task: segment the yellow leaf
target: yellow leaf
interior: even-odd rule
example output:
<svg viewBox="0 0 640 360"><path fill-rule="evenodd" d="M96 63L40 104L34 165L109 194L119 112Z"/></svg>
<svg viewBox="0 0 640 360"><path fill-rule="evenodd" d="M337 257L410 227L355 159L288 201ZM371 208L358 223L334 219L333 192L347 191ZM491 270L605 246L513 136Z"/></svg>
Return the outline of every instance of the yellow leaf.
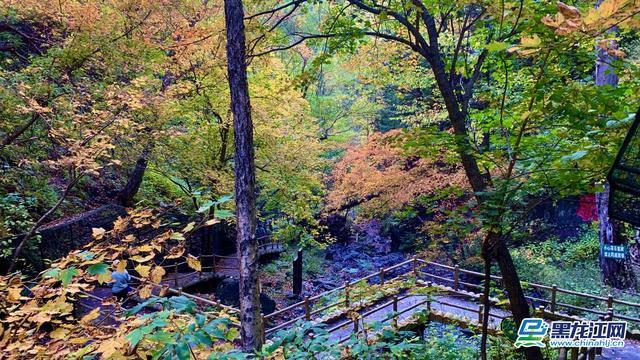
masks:
<svg viewBox="0 0 640 360"><path fill-rule="evenodd" d="M613 15L619 10L620 6L621 5L619 0L605 0L598 6L597 11L598 13L601 18L605 18L609 17Z"/></svg>
<svg viewBox="0 0 640 360"><path fill-rule="evenodd" d="M141 288L138 293L141 298L144 299L148 298L151 296L153 288L153 285L149 284L148 284Z"/></svg>
<svg viewBox="0 0 640 360"><path fill-rule="evenodd" d="M161 283L162 279L166 272L165 269L160 266L156 266L151 270L149 278L152 282L157 283Z"/></svg>
<svg viewBox="0 0 640 360"><path fill-rule="evenodd" d="M52 339L60 339L58 340L64 339L66 338L70 330L60 327L56 329L49 334Z"/></svg>
<svg viewBox="0 0 640 360"><path fill-rule="evenodd" d="M111 274L113 274L109 271L103 274L99 274L97 277L99 284L102 284L107 283L111 281Z"/></svg>
<svg viewBox="0 0 640 360"><path fill-rule="evenodd" d="M169 250L169 254L166 257L166 259L174 259L179 257L182 256L185 250L184 246L180 245L174 247Z"/></svg>
<svg viewBox="0 0 640 360"><path fill-rule="evenodd" d="M161 248L159 246L155 245L143 245L137 248L137 250L141 252L149 252L155 250L161 250Z"/></svg>
<svg viewBox="0 0 640 360"><path fill-rule="evenodd" d="M81 318L80 322L83 324L88 324L92 321L96 319L100 316L100 308L94 308L93 310L86 315Z"/></svg>
<svg viewBox="0 0 640 360"><path fill-rule="evenodd" d="M117 269L116 267L117 272L124 272L126 268L127 264L127 260L120 260L117 265Z"/></svg>
<svg viewBox="0 0 640 360"><path fill-rule="evenodd" d="M101 240L103 237L106 231L105 229L101 228L92 228L92 237L97 240Z"/></svg>
<svg viewBox="0 0 640 360"><path fill-rule="evenodd" d="M207 226L213 225L220 222L221 221L217 218L213 218L215 219L211 219L205 222L204 224Z"/></svg>
<svg viewBox="0 0 640 360"><path fill-rule="evenodd" d="M8 301L11 302L17 302L19 301L21 297L21 293L22 289L18 287L12 287L8 289Z"/></svg>
<svg viewBox="0 0 640 360"><path fill-rule="evenodd" d="M139 274L140 276L145 278L149 276L149 273L151 269L151 266L143 265L137 265L135 268L135 269Z"/></svg>
<svg viewBox="0 0 640 360"><path fill-rule="evenodd" d="M117 350L118 346L120 346L121 342L116 338L112 338L106 340L101 343L97 350L97 352L102 354L102 359L107 359L111 357Z"/></svg>
<svg viewBox="0 0 640 360"><path fill-rule="evenodd" d="M73 344L83 344L90 340L89 338L85 337L81 337L79 338L74 338L67 340L69 342Z"/></svg>
<svg viewBox="0 0 640 360"><path fill-rule="evenodd" d="M51 315L45 312L39 312L34 315L30 317L29 316L29 321L34 322L41 324L47 322L51 320Z"/></svg>
<svg viewBox="0 0 640 360"><path fill-rule="evenodd" d="M153 252L148 255L144 257L140 256L135 256L130 258L135 261L140 263L144 263L149 261L153 259L155 257L155 253Z"/></svg>
<svg viewBox="0 0 640 360"><path fill-rule="evenodd" d="M521 40L521 46L524 47L533 48L538 47L541 43L541 39L535 34L531 37L522 37Z"/></svg>
<svg viewBox="0 0 640 360"><path fill-rule="evenodd" d="M189 232L194 229L195 222L191 222L181 230L183 231L181 232L185 233Z"/></svg>
<svg viewBox="0 0 640 360"><path fill-rule="evenodd" d="M193 255L189 254L186 259L188 266L197 271L201 271L201 264L199 260L195 257Z"/></svg>

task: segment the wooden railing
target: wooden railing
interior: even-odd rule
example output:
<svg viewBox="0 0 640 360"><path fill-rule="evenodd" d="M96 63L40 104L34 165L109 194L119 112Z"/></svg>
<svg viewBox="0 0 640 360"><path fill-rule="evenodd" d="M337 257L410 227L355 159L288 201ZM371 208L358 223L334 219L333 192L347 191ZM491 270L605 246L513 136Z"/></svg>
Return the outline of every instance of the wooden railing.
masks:
<svg viewBox="0 0 640 360"><path fill-rule="evenodd" d="M382 268L377 272L353 281L348 282L339 287L311 297L306 297L301 301L269 314L263 316L263 323L273 325L265 330L264 335L268 337L277 331L288 327L301 320L312 321L322 323L342 317L350 311L363 309L382 301L381 305L376 306L359 315L361 323L368 316L391 306L394 310L385 321L397 322L399 316L420 306L430 309L432 303L437 303L477 314L477 318L470 321L481 326L484 313L481 294L467 289L483 289L482 284L471 282L463 277L474 277L484 279L483 273L462 269L458 266L451 266L415 258L408 260L387 268ZM533 305L537 302L546 304L550 307L540 306L535 309L542 318L575 319L578 317L559 312L559 308L594 314L603 319L623 319L640 325L640 319L635 317L615 312L613 306L617 304L640 309L640 304L617 299L610 296L604 297L541 284L529 283L527 287L549 292L550 300L529 296L525 296ZM361 282L376 279L379 284L407 277L416 279L418 286L436 287L443 292L480 302L477 309L444 300L430 297L398 312L397 310L398 302L412 295L404 295L400 297L396 294L372 300L370 304L362 303L363 299L353 295L354 286ZM559 292L586 299L606 302L607 311L589 309L557 301ZM359 333L357 320L348 320L327 329L331 333L343 328L353 322L354 333ZM448 271L451 276L447 277L426 271L428 267L437 268ZM327 318L318 317L318 315L335 307L335 316ZM505 316L490 311L490 317L504 320ZM335 297L336 301L325 304L318 300ZM498 306L498 299L491 298L489 302L494 307ZM491 279L500 283L503 279L499 276L491 275ZM423 281L422 278L428 278L428 281Z"/></svg>
<svg viewBox="0 0 640 360"><path fill-rule="evenodd" d="M178 285L179 280L191 277L192 276L197 273L198 277L202 277L202 273L210 272L214 273L221 270L229 270L239 272L239 258L236 256L226 256L214 254L203 254L196 257L200 262L201 266L201 271L196 271L194 270L186 272L180 272L181 267L182 268L188 267L186 259L181 261L166 265L161 265L167 273L173 274L174 286ZM268 254L278 253L284 251L284 246L282 243L274 242L262 244L258 245L258 255L261 256ZM222 264L223 260L231 260L235 265L226 265Z"/></svg>
<svg viewBox="0 0 640 360"><path fill-rule="evenodd" d="M561 288L554 284L550 286L536 283L525 283L523 287L534 289L542 293L548 293L548 299L526 295L525 297L532 303L541 303L545 304L545 312L551 315L558 315L558 317L565 317L566 315L559 312L559 308L593 314L597 316L605 316L609 315L612 319L620 319L637 323L640 325L640 318L626 315L614 311L614 305L621 305L631 307L640 310L640 304L614 298L612 295L602 296L579 292L567 289ZM478 272L462 269L457 266L449 266L429 261L417 260L422 263L450 271L452 274L452 279L423 272L422 274L440 281L451 283L455 291L461 289L463 286L472 289L482 289L483 285L460 281L460 274L468 275L483 280L485 274ZM560 302L558 300L558 294L565 294L586 300L599 302L606 306L606 310L597 310ZM492 280L502 283L502 276L491 275Z"/></svg>

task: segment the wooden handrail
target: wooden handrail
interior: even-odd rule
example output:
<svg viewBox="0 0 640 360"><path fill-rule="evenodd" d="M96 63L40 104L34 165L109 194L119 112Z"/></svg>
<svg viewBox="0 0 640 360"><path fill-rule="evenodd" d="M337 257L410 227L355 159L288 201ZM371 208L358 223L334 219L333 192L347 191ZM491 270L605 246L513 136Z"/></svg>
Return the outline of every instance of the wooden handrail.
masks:
<svg viewBox="0 0 640 360"><path fill-rule="evenodd" d="M427 276L445 282L454 283L454 288L442 288L452 293L478 300L478 294L457 289L460 285L468 287L481 288L481 285L448 278L419 270L417 264L430 265L451 271L455 274L465 274L485 278L483 273L462 269L457 266L451 266L415 258L410 259L386 268L382 268L378 271L358 279L348 282L343 285L294 304L264 317L271 318L302 306L310 306L311 302L341 290L349 288L358 283L378 276L383 281L388 282L410 274ZM561 293L601 301L606 301L608 305L617 304L640 308L640 304L614 299L610 296L606 297L579 292L552 286L534 283L527 283L530 287L551 292L551 300L530 296L525 296L530 300L551 304L551 313L555 313L557 307L561 307L605 316L607 312L600 311L558 302L556 294ZM294 320L298 320L321 312L330 308L344 304L348 307L355 302L352 296L347 299L345 290L345 299L331 303L313 311L309 311ZM385 274L408 264L412 264L406 272L389 279L385 279ZM479 312L479 309L472 309L460 305L439 301L431 300L449 306L469 311ZM616 313L613 317L640 322L640 319ZM267 330L272 332L294 322L292 319ZM393 303L394 302L386 302L364 314L363 317ZM340 325L334 327L330 330L342 328L352 322L348 321ZM491 280L502 281L502 276L491 275ZM492 317L504 318L504 316L489 313ZM404 309L399 313L405 313L408 309ZM495 304L497 299L490 299ZM416 305L408 308L413 309Z"/></svg>

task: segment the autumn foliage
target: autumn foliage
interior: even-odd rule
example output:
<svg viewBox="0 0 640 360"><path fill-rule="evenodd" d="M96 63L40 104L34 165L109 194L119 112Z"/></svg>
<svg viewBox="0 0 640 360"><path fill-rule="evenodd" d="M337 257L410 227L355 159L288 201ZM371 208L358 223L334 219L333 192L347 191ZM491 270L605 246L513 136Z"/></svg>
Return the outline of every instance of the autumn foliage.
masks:
<svg viewBox="0 0 640 360"><path fill-rule="evenodd" d="M206 317L201 322L219 321L215 326L229 331L217 345L206 351L228 350L237 331L229 328L235 317L221 308L186 312L166 305L172 301L190 307L187 300L171 300L167 284L163 284L163 279L167 272L163 266L170 262L183 261L196 272L201 270L200 260L185 252L188 235L199 227L216 220L203 221L199 224L191 223L181 229L171 229L161 222L160 212L150 209L141 209L117 219L112 230L108 231L97 227L93 229L93 242L55 262L33 282L26 282L19 274L0 277L0 315L3 325L0 335L0 347L7 358L17 358L26 354L40 358L48 358L53 353L55 358L78 357L91 354L100 354L104 357L119 356L138 358L156 354L166 346L167 337L177 336L198 315ZM112 271L124 272L126 268L140 280L130 295L143 303L134 311L140 311L148 305L150 315L139 317L135 312L123 313L114 296L107 297L92 310L87 312L82 306L94 289L110 282ZM163 324L164 340L151 336L159 324ZM148 235L141 238L137 237L141 229ZM194 351L201 353L203 346L195 346ZM213 338L221 334L210 334Z"/></svg>
<svg viewBox="0 0 640 360"><path fill-rule="evenodd" d="M459 165L447 163L443 158L425 158L409 155L402 147L404 133L400 130L395 130L385 133L376 133L370 136L363 145L353 145L348 148L344 156L336 165L331 175L332 188L327 197L326 210L331 211L347 209L360 204L361 216L368 217L383 214L387 212L397 210L416 201L420 196L434 196L444 189L457 189L463 191L469 187L466 177Z"/></svg>

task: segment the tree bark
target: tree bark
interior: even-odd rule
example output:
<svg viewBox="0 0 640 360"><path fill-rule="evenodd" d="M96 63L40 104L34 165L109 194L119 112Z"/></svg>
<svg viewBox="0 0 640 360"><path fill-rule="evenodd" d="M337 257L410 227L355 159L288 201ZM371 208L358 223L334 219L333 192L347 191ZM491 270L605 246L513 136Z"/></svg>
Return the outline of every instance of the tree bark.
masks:
<svg viewBox="0 0 640 360"><path fill-rule="evenodd" d="M253 127L251 115L247 76L244 24L243 22L244 14L242 0L224 0L227 41L226 49L227 53L228 78L231 95L231 105L233 113L235 153L234 158L236 212L237 222L237 236L236 240L240 263L240 289L241 335L242 346L245 351L258 350L262 344L261 328L262 330L259 296L259 282L257 270L257 241L255 237L256 218L255 199L255 173L253 139Z"/></svg>
<svg viewBox="0 0 640 360"><path fill-rule="evenodd" d="M618 245L623 245L627 243L625 234L624 224L620 221L608 218L609 187L606 183L602 192L596 194L596 203L598 211L600 248L605 244ZM620 289L636 288L637 281L630 258L622 259L613 259L605 258L601 250L599 257L599 263L602 272L603 282L608 285Z"/></svg>
<svg viewBox="0 0 640 360"><path fill-rule="evenodd" d="M624 235L624 225L621 221L614 219L610 219L608 213L610 187L605 182L605 186L602 192L596 193L596 204L598 213L599 229L599 240L601 249L605 244L622 245L626 243ZM619 289L626 289L635 287L637 282L635 274L631 265L630 259L619 260L604 258L602 250L599 257L599 262L604 283ZM617 86L619 80L614 68L610 64L616 60L616 58L608 54L606 50L598 47L595 68L595 82L596 86ZM613 43L609 45L617 48L617 44ZM615 28L610 31L616 31Z"/></svg>
<svg viewBox="0 0 640 360"><path fill-rule="evenodd" d="M148 163L148 158L151 146L147 145L143 150L140 156L137 160L134 169L128 177L126 185L122 188L117 197L117 200L119 204L125 207L129 207L133 206L133 201L142 183L143 179Z"/></svg>

